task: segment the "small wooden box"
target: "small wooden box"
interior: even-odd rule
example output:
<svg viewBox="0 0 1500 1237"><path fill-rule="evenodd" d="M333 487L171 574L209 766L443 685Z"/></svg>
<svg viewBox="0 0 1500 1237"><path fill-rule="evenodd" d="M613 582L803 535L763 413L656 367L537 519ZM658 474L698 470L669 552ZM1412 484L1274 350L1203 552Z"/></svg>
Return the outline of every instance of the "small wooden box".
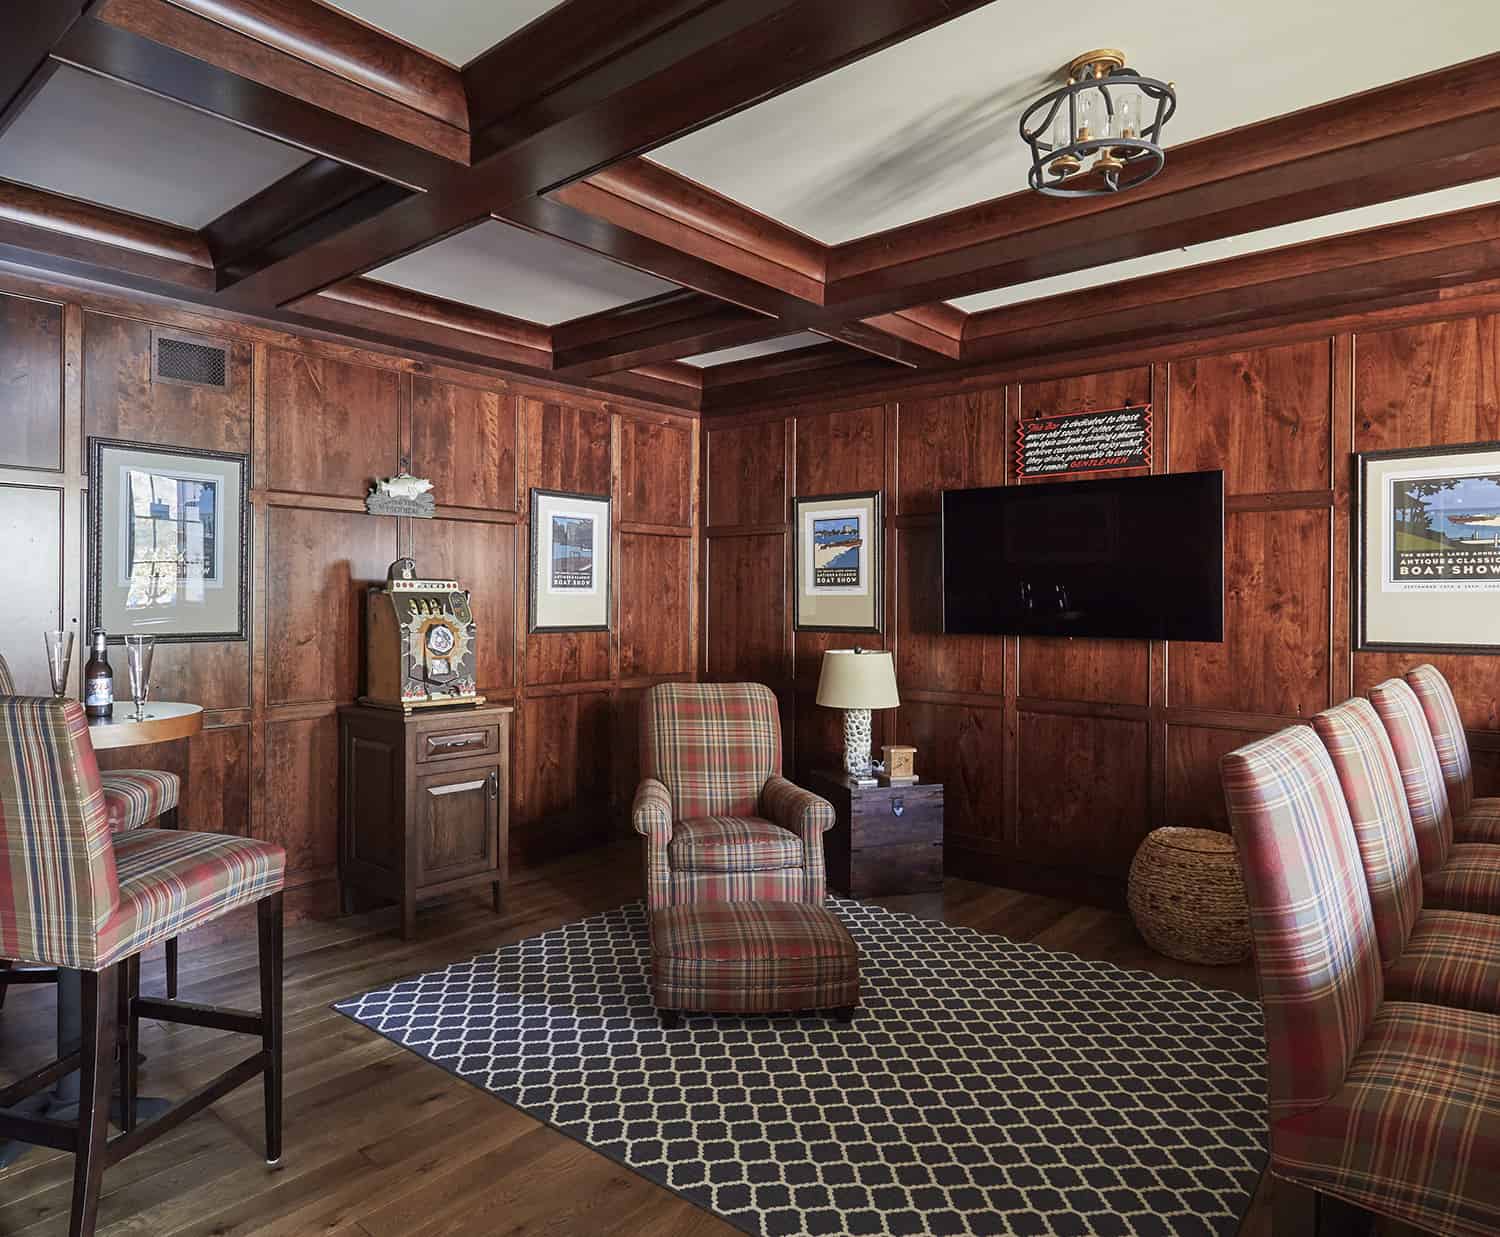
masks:
<svg viewBox="0 0 1500 1237"><path fill-rule="evenodd" d="M903 745L886 745L881 748L886 777L904 779L914 777L914 765L915 747Z"/></svg>
<svg viewBox="0 0 1500 1237"><path fill-rule="evenodd" d="M839 821L823 838L830 884L835 890L855 897L940 891L943 881L943 786L935 783L900 786L861 787L842 773L814 772L807 780L807 788L832 802Z"/></svg>

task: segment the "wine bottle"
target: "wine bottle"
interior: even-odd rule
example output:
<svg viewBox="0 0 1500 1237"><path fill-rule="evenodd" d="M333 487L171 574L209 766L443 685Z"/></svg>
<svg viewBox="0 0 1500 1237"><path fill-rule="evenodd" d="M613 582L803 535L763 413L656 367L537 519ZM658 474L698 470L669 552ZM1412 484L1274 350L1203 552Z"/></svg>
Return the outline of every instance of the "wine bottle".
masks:
<svg viewBox="0 0 1500 1237"><path fill-rule="evenodd" d="M114 698L113 676L107 655L107 634L103 628L95 628L91 635L91 655L84 669L85 710L88 717L99 719L112 718Z"/></svg>

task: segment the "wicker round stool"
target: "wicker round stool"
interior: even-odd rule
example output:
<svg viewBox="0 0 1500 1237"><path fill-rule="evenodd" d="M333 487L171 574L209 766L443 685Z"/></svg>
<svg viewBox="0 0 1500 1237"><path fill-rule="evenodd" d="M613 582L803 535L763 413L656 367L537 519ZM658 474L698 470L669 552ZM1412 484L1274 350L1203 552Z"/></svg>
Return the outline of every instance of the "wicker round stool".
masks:
<svg viewBox="0 0 1500 1237"><path fill-rule="evenodd" d="M1141 935L1152 948L1179 961L1223 966L1243 961L1250 956L1251 943L1246 899L1232 839L1228 834L1199 828L1165 827L1151 831L1136 853L1129 873L1128 904Z"/></svg>

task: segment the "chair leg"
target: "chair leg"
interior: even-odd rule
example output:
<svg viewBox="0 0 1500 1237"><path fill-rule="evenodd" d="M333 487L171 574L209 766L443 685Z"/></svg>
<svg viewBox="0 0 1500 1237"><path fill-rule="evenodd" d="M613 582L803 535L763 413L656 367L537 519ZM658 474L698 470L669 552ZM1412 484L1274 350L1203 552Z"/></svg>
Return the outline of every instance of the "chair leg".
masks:
<svg viewBox="0 0 1500 1237"><path fill-rule="evenodd" d="M263 1032L263 1047L270 1055L264 1074L264 1101L266 1132L266 1159L269 1164L279 1163L282 1153L282 1060L283 1038L282 999L283 971L283 895L279 891L258 902L259 970Z"/></svg>
<svg viewBox="0 0 1500 1237"><path fill-rule="evenodd" d="M135 1012L134 999L139 993L140 958L136 955L119 964L118 1025L119 1037L120 1129L128 1134L134 1127L137 1101L139 1093L139 1017Z"/></svg>
<svg viewBox="0 0 1500 1237"><path fill-rule="evenodd" d="M110 1102L113 1056L116 1045L115 1022L119 971L115 966L98 972L82 972L82 1022L81 1085L69 1237L92 1237L95 1229L103 1175Z"/></svg>
<svg viewBox="0 0 1500 1237"><path fill-rule="evenodd" d="M168 1000L176 1000L178 992L178 941L175 937L166 941L165 950L166 980L166 995ZM161 814L157 822L158 828L176 830L179 823L179 809L174 806Z"/></svg>
<svg viewBox="0 0 1500 1237"><path fill-rule="evenodd" d="M9 971L13 966L12 960L0 959L0 1010L3 1010L9 985L5 977L5 972Z"/></svg>

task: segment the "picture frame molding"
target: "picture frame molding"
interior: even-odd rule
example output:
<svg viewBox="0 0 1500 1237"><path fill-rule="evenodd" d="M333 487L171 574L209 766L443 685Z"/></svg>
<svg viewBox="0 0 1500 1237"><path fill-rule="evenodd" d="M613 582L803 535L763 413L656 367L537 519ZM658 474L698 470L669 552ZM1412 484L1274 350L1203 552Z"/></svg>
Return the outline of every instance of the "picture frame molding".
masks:
<svg viewBox="0 0 1500 1237"><path fill-rule="evenodd" d="M794 632L865 634L881 634L884 630L884 517L883 494L880 490L797 496L793 497L793 628ZM870 589L874 620L870 626L850 626L804 623L802 617L802 575L804 566L802 536L802 511L805 504L868 500L872 502L870 529L871 544L869 557L871 582Z"/></svg>
<svg viewBox="0 0 1500 1237"><path fill-rule="evenodd" d="M1369 468L1372 463L1396 460L1416 462L1426 458L1486 454L1500 455L1500 440L1452 445L1436 445L1417 448L1397 448L1355 453L1354 499L1351 523L1353 603L1351 607L1352 628L1351 639L1353 653L1378 652L1473 655L1500 654L1500 643L1449 643L1373 641L1368 638L1368 590L1366 584L1368 561L1366 520L1369 513L1370 490Z"/></svg>
<svg viewBox="0 0 1500 1237"><path fill-rule="evenodd" d="M233 632L152 633L158 644L187 643L241 643L249 640L251 573L251 521L250 489L251 463L249 454L96 436L87 439L88 470L87 531L88 564L86 618L89 632L102 625L102 594L104 511L103 469L105 452L112 449L180 457L186 460L216 460L239 465L240 479L238 502L239 534L235 543L238 554L236 628ZM123 645L124 632L108 635L110 645ZM226 584L231 573L226 571Z"/></svg>
<svg viewBox="0 0 1500 1237"><path fill-rule="evenodd" d="M614 536L614 519L612 495L596 494L531 487L528 494L527 520L530 526L528 537L528 634L611 631L613 618L613 580L612 555ZM602 624L572 625L538 624L537 617L540 578L538 569L541 529L537 515L538 501L541 497L585 502L604 505L608 523L602 560L606 567L601 591L604 599L605 620ZM601 561L598 545L594 548L596 563Z"/></svg>

